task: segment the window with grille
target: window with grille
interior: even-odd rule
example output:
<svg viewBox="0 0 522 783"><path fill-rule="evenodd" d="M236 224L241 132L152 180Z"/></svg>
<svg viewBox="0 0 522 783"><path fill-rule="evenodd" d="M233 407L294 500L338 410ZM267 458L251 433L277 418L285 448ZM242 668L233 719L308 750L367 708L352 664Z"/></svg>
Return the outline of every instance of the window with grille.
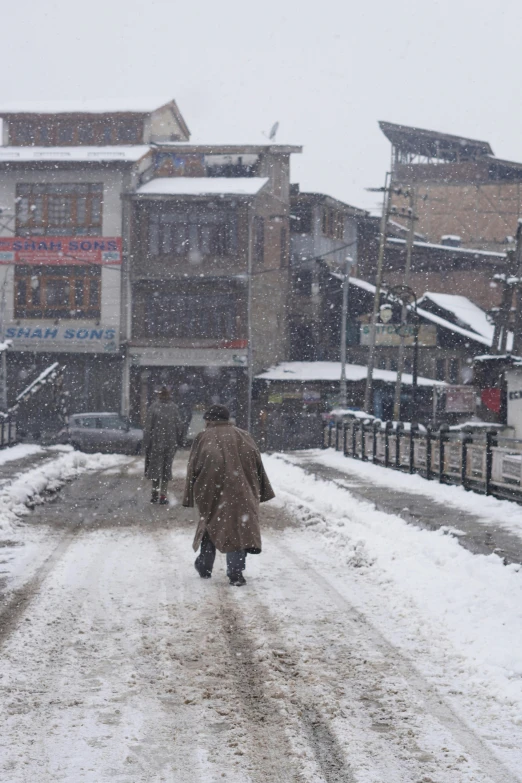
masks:
<svg viewBox="0 0 522 783"><path fill-rule="evenodd" d="M16 192L16 232L18 236L37 236L102 235L103 184L34 184L18 184Z"/></svg>
<svg viewBox="0 0 522 783"><path fill-rule="evenodd" d="M341 240L344 238L344 216L342 212L324 206L322 216L322 233L330 238Z"/></svg>
<svg viewBox="0 0 522 783"><path fill-rule="evenodd" d="M166 290L149 290L144 295L144 322L136 328L144 337L225 339L230 340L236 338L237 320L237 297L231 292L213 293L186 293Z"/></svg>
<svg viewBox="0 0 522 783"><path fill-rule="evenodd" d="M189 209L178 209L152 213L150 217L149 230L149 250L152 255L186 256L190 259L199 260L207 256L222 257L233 256L237 250L237 216L235 210L222 208L194 207Z"/></svg>
<svg viewBox="0 0 522 783"><path fill-rule="evenodd" d="M96 319L100 317L101 283L101 271L99 267L73 266L64 267L17 265L15 269L15 318L65 318L69 319L82 318Z"/></svg>

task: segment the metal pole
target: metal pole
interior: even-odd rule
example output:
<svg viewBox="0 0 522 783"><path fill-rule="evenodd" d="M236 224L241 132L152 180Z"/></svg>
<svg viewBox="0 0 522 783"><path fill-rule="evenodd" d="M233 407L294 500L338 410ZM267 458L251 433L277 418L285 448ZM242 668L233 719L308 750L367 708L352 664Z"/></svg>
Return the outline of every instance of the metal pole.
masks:
<svg viewBox="0 0 522 783"><path fill-rule="evenodd" d="M418 360L419 336L420 324L418 323L416 311L416 301L415 303L415 314L416 322L414 325L414 338L413 355L412 378L411 403L411 413L410 417L411 425L417 420L417 400L418 378Z"/></svg>
<svg viewBox="0 0 522 783"><path fill-rule="evenodd" d="M252 284L253 260L253 233L252 229L253 225L252 205L248 204L248 236L247 259L247 338L248 342L247 349L247 417L246 428L250 433L252 422L252 399L253 377L253 356L252 333L252 303L253 299Z"/></svg>
<svg viewBox="0 0 522 783"><path fill-rule="evenodd" d="M340 398L339 403L341 408L346 408L347 404L346 358L347 338L346 332L347 328L348 300L349 298L349 279L351 266L353 262L351 257L347 255L346 262L342 293L341 333L340 351L341 365L340 390Z"/></svg>
<svg viewBox="0 0 522 783"><path fill-rule="evenodd" d="M374 304L370 328L370 335L366 386L364 404L364 409L367 413L371 413L372 404L373 374L375 359L376 326L379 310L383 271L383 266L385 250L387 226L391 204L391 200L388 185L390 174L386 173L383 200L383 206L380 230L380 239L379 250L376 274Z"/></svg>
<svg viewBox="0 0 522 783"><path fill-rule="evenodd" d="M514 328L513 351L514 355L520 356L522 352L522 222L519 218L517 229L516 238L516 266L515 273L516 277L515 290L515 315Z"/></svg>
<svg viewBox="0 0 522 783"><path fill-rule="evenodd" d="M0 408L4 411L6 411L8 407L7 394L7 368L6 357L7 349L4 348L1 353L0 360ZM2 343L4 342L6 299L6 295L5 291L7 282L8 267L5 267L4 278L2 285L2 289L0 305L0 339Z"/></svg>
<svg viewBox="0 0 522 783"><path fill-rule="evenodd" d="M403 284L407 286L410 274L414 241L415 215L415 191L411 187L409 191L410 221L406 247L406 257ZM401 334L398 354L397 375L395 391L393 417L395 421L399 421L401 412L402 373L404 368L405 348L405 336ZM407 313L407 308L405 303L403 302L401 310L401 325L406 323Z"/></svg>

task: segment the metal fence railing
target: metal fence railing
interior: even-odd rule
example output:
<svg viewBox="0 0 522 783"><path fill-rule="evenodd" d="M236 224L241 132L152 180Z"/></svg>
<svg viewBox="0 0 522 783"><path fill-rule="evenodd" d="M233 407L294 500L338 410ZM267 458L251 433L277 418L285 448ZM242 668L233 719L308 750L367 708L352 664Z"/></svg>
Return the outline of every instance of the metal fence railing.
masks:
<svg viewBox="0 0 522 783"><path fill-rule="evenodd" d="M403 423L383 422L370 418L347 416L326 419L323 428L323 448L333 448L348 457L411 473L419 474L429 480L436 480L441 483L460 484L469 490L512 500L522 503L522 441L501 436L494 432L476 433L449 430L446 426L436 430Z"/></svg>
<svg viewBox="0 0 522 783"><path fill-rule="evenodd" d="M17 432L17 424L16 417L10 414L4 414L0 413L0 449L15 445L18 441Z"/></svg>

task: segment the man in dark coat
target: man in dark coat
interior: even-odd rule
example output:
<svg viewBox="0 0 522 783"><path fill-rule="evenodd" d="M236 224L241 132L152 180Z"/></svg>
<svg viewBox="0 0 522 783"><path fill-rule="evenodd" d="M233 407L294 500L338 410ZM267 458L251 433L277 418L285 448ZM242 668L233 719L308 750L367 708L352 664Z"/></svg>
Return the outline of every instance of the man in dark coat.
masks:
<svg viewBox="0 0 522 783"><path fill-rule="evenodd" d="M171 399L169 390L165 386L159 391L158 399L150 407L147 415L144 433L145 469L145 477L152 480L152 488L151 503L168 504L167 493L167 486L172 477L172 462L183 435L183 423L177 407Z"/></svg>
<svg viewBox="0 0 522 783"><path fill-rule="evenodd" d="M247 553L256 554L261 553L261 538L259 522L259 503L270 500L275 496L263 466L260 453L254 441L248 433L231 424L229 410L224 405L212 405L205 414L206 429L197 435L193 443L189 458L183 506L198 506L200 517L193 544L195 552L201 545L201 551L195 562L196 569L202 578L211 578L216 549L227 555L227 573L231 585L240 586L246 583L243 574Z"/></svg>

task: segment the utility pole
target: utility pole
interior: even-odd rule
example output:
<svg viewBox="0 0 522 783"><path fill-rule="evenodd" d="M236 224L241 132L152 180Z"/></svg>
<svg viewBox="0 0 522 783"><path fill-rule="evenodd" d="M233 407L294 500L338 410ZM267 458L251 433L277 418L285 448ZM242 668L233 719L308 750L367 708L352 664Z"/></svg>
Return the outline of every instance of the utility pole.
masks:
<svg viewBox="0 0 522 783"><path fill-rule="evenodd" d="M382 215L380 229L380 240L376 274L374 302L370 328L369 352L368 356L367 375L364 403L364 412L371 413L372 407L373 375L375 360L376 328L377 319L379 311L383 271L387 227L391 205L391 196L389 184L390 173L388 172L385 179L385 184L383 190L383 202Z"/></svg>
<svg viewBox="0 0 522 783"><path fill-rule="evenodd" d="M517 227L515 256L516 260L515 273L516 278L514 286L515 290L515 300L514 302L515 312L513 334L513 347L512 351L514 355L518 356L522 355L522 220L519 219Z"/></svg>
<svg viewBox="0 0 522 783"><path fill-rule="evenodd" d="M349 292L349 280L351 267L353 263L353 259L348 255L346 258L345 271L344 275L342 293L341 332L340 354L341 362L340 393L339 403L341 408L346 408L347 404L347 390L346 371L347 323Z"/></svg>
<svg viewBox="0 0 522 783"><path fill-rule="evenodd" d="M412 261L412 253L414 244L415 228L415 211L416 201L414 188L410 188L408 192L409 204L409 228L406 245L406 255L405 268L403 278L403 285L408 285ZM397 375L395 391L393 417L395 421L400 421L401 405L402 381L402 375L404 367L405 349L405 340L404 329L401 332L398 356ZM403 302L401 309L401 325L405 325L407 318L407 305Z"/></svg>
<svg viewBox="0 0 522 783"><path fill-rule="evenodd" d="M247 393L246 430L251 433L252 421L252 406L253 374L254 370L253 365L252 325L253 283L253 211L252 204L248 203L248 225L247 268L247 373Z"/></svg>

